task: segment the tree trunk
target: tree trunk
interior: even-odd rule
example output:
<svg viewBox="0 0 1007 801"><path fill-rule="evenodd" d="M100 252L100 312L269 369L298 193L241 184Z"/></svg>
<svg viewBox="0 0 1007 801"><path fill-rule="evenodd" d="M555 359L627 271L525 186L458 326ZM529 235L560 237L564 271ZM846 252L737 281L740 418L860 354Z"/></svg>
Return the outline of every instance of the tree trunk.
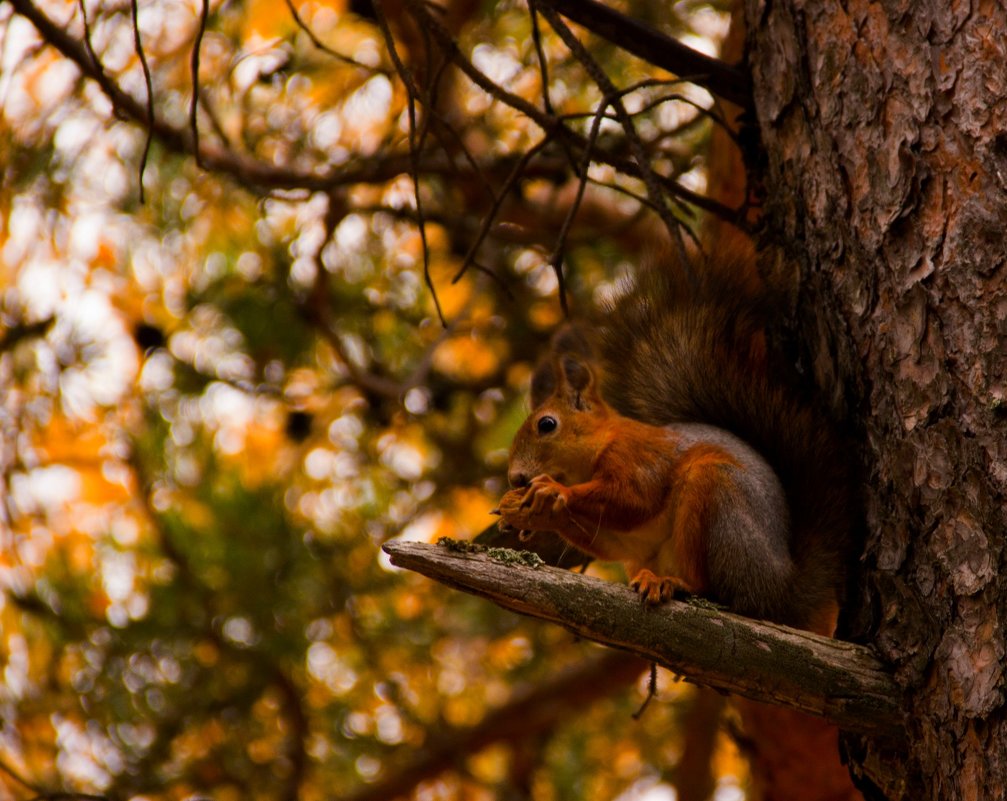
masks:
<svg viewBox="0 0 1007 801"><path fill-rule="evenodd" d="M1007 612L1007 584L1002 580L1007 489L1007 378L1007 291L1004 238L1007 207L1007 9L995 0L943 3L775 0L746 0L750 61L759 126L767 157L763 178L771 204L765 215L777 252L800 263L796 307L816 380L845 406L853 421L863 467L866 550L859 588L853 599L853 634L873 641L908 691L910 752L893 755L877 740L859 737L848 742L855 771L888 798L990 799L1007 797L1007 717L1004 706L1004 616Z"/></svg>

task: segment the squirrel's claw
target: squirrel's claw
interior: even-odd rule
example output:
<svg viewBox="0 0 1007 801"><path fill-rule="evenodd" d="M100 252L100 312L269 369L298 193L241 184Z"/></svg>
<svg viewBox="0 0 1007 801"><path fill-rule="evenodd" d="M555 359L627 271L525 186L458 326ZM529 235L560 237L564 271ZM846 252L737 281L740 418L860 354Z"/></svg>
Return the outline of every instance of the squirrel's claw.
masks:
<svg viewBox="0 0 1007 801"><path fill-rule="evenodd" d="M674 576L658 576L648 569L644 568L639 571L630 582L630 587L639 594L643 603L650 606L661 604L681 594L693 594L693 589L686 581Z"/></svg>

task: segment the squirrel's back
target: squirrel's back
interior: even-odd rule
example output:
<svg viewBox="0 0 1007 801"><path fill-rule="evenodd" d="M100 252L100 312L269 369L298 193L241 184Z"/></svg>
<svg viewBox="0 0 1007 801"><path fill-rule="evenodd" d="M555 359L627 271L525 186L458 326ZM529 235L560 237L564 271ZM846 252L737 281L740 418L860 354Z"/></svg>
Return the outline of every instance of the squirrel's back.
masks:
<svg viewBox="0 0 1007 801"><path fill-rule="evenodd" d="M604 398L621 414L650 424L701 423L727 430L753 447L776 473L784 489L790 516L790 548L797 571L789 608L782 611L778 621L823 632L841 599L853 539L848 461L830 419L775 364L767 349L766 323L769 312L765 294L751 264L742 257L729 257L695 266L691 275L673 261L641 269L633 288L614 302L588 336L602 369Z"/></svg>

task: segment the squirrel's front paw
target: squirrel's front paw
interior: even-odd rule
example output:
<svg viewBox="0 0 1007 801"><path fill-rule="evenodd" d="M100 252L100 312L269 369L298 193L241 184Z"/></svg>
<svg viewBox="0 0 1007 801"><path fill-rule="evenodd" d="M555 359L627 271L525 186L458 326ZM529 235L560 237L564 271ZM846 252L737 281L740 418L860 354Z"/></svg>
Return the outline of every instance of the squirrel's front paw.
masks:
<svg viewBox="0 0 1007 801"><path fill-rule="evenodd" d="M522 507L526 489L515 489L507 492L502 498L498 506L498 511L503 525L512 530L524 530L528 528L527 524L528 516L526 511Z"/></svg>
<svg viewBox="0 0 1007 801"><path fill-rule="evenodd" d="M534 516L553 516L562 515L566 509L569 489L547 475L539 475L532 479L522 505L528 506Z"/></svg>
<svg viewBox="0 0 1007 801"><path fill-rule="evenodd" d="M541 475L534 478L527 487L508 491L500 501L499 512L505 523L520 530L551 531L558 530L568 515L566 509L569 489L546 475Z"/></svg>
<svg viewBox="0 0 1007 801"><path fill-rule="evenodd" d="M648 569L644 568L637 572L630 583L631 588L639 594L643 602L652 605L656 605L672 599L676 595L693 593L693 588L681 579L670 576L658 576Z"/></svg>

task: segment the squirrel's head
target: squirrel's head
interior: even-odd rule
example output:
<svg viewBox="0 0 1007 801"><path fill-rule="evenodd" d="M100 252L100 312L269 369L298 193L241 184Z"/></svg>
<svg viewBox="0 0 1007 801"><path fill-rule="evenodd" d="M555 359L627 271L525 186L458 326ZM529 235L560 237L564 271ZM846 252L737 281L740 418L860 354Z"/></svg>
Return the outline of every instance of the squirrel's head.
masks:
<svg viewBox="0 0 1007 801"><path fill-rule="evenodd" d="M531 388L532 412L515 435L510 454L508 478L513 487L524 487L536 476L546 474L562 484L571 485L585 481L592 475L596 460L605 444L606 427L603 422L613 413L599 393L595 370L580 349L553 354L538 365L532 377Z"/></svg>

